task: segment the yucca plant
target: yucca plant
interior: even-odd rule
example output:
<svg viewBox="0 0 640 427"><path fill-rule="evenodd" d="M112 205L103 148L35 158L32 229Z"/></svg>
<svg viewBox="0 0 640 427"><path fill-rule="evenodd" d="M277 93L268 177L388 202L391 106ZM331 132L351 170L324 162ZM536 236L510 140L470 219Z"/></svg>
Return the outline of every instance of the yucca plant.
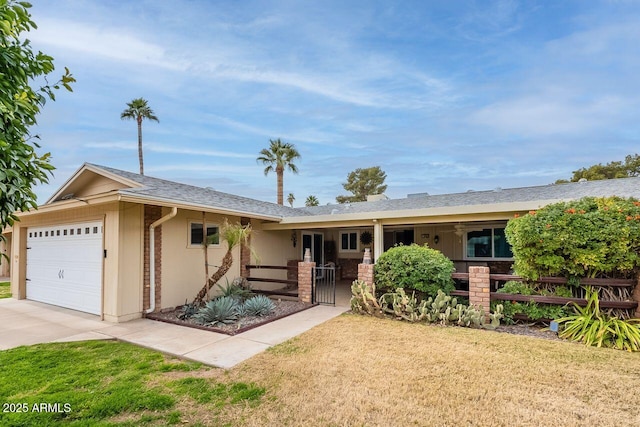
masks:
<svg viewBox="0 0 640 427"><path fill-rule="evenodd" d="M573 341L580 341L590 346L615 348L630 351L640 351L640 319L623 320L615 317L610 317L600 311L598 294L590 288L586 288L587 306L581 307L574 303L575 315L562 318L555 320L560 324L565 324L564 328L560 331L559 336Z"/></svg>
<svg viewBox="0 0 640 427"><path fill-rule="evenodd" d="M210 301L202 308L198 312L194 317L198 321L203 324L211 325L224 324L229 324L235 322L238 318L239 304L236 299L229 297L220 297Z"/></svg>
<svg viewBox="0 0 640 427"><path fill-rule="evenodd" d="M245 301L243 308L244 314L248 316L265 316L271 314L275 310L275 306L272 300L267 297L263 295L259 295Z"/></svg>

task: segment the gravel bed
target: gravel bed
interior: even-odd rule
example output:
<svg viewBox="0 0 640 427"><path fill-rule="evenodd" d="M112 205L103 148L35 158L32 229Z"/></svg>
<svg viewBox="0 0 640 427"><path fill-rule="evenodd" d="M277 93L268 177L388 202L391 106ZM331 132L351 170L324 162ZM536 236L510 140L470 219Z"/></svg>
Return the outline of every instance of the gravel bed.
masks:
<svg viewBox="0 0 640 427"><path fill-rule="evenodd" d="M280 300L273 300L276 309L270 315L261 317L255 316L242 317L236 322L232 324L211 326L203 325L192 319L181 320L177 317L181 312L181 306L173 310L150 314L145 317L150 319L206 330L233 335L273 321L307 309L314 305L296 301Z"/></svg>

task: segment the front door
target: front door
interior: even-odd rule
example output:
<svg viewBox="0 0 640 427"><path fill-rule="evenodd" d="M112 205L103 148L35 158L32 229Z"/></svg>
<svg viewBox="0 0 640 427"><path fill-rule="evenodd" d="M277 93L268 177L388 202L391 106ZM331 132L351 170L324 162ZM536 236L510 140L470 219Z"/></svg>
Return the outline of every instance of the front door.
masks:
<svg viewBox="0 0 640 427"><path fill-rule="evenodd" d="M304 259L304 254L307 248L310 249L312 261L315 262L318 267L324 264L324 256L323 252L324 241L323 243L324 238L323 233L315 232L302 232L302 259Z"/></svg>

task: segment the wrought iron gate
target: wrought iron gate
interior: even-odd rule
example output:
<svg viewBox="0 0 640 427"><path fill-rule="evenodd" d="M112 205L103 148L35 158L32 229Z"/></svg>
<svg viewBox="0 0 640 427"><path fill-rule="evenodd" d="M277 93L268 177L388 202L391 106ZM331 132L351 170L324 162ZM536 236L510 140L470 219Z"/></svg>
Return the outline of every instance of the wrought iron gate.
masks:
<svg viewBox="0 0 640 427"><path fill-rule="evenodd" d="M335 267L331 266L316 266L313 271L312 302L322 304L335 305Z"/></svg>

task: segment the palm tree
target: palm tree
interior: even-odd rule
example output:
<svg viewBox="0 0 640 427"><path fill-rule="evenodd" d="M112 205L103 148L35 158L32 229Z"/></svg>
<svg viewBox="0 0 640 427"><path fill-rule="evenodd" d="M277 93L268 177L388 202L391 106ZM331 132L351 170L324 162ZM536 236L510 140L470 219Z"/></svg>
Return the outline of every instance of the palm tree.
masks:
<svg viewBox="0 0 640 427"><path fill-rule="evenodd" d="M295 200L295 197L293 193L289 193L288 198L287 196L287 201L293 209L293 204Z"/></svg>
<svg viewBox="0 0 640 427"><path fill-rule="evenodd" d="M313 195L309 195L305 201L305 206L309 207L313 206L317 206L319 205L319 201L316 196Z"/></svg>
<svg viewBox="0 0 640 427"><path fill-rule="evenodd" d="M279 138L275 140L270 140L270 145L269 149L262 149L257 160L267 166L264 171L265 177L270 171L275 171L277 176L277 203L283 206L283 174L286 167L292 172L298 174L298 167L292 162L296 159L300 159L300 155L293 144L287 143L283 143Z"/></svg>
<svg viewBox="0 0 640 427"><path fill-rule="evenodd" d="M153 110L148 105L148 101L143 98L137 98L126 104L128 108L121 113L121 120L130 120L132 119L136 120L138 129L138 150L140 170L140 174L144 175L142 140L142 123L143 119L151 120L159 122L158 118L154 114Z"/></svg>

